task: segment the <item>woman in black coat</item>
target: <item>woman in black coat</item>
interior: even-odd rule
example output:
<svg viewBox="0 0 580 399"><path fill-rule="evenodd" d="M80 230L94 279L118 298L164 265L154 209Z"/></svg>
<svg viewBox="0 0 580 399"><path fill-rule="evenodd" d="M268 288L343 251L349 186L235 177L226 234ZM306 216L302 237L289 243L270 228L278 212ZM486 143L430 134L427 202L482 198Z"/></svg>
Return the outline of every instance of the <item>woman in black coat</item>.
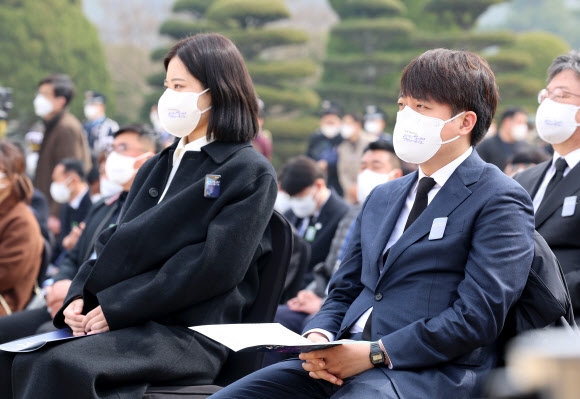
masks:
<svg viewBox="0 0 580 399"><path fill-rule="evenodd" d="M277 192L275 172L267 160L253 149L251 143L257 132L257 98L241 55L231 41L218 34L201 34L179 41L164 58L167 90L159 100L159 115L165 129L180 139L144 164L137 174L118 223L103 232L97 240L97 259L84 263L73 281L63 307L54 319L57 327L70 327L75 335L81 337L30 353L16 355L10 368L11 355L2 354L0 365L0 397L31 398L141 398L148 384L211 384L228 354L224 347L187 328L194 325L240 322L245 310L253 301L258 289L258 269L271 249L268 225Z"/></svg>

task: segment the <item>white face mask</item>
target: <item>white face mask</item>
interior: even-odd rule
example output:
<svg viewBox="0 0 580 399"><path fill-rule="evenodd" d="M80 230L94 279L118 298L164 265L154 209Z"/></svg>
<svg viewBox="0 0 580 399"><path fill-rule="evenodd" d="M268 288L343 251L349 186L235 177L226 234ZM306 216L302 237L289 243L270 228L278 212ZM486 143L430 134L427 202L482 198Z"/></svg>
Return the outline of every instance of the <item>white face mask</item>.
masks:
<svg viewBox="0 0 580 399"><path fill-rule="evenodd" d="M84 106L84 113L85 117L89 120L96 120L99 115L99 109L94 105L89 104Z"/></svg>
<svg viewBox="0 0 580 399"><path fill-rule="evenodd" d="M134 165L137 158L133 157L125 156L113 151L108 155L105 166L106 175L111 182L119 185L123 185L130 181L136 172Z"/></svg>
<svg viewBox="0 0 580 399"><path fill-rule="evenodd" d="M576 121L575 117L580 107L570 104L564 104L553 101L549 97L542 101L537 110L536 115L536 128L539 135L543 140L551 144L558 144L562 143L571 137L579 125Z"/></svg>
<svg viewBox="0 0 580 399"><path fill-rule="evenodd" d="M348 139L352 137L355 132L356 129L351 125L343 125L340 132L341 132L341 134L344 139Z"/></svg>
<svg viewBox="0 0 580 399"><path fill-rule="evenodd" d="M378 135L383 132L382 131L382 130L380 122L374 121L368 121L364 123L364 130L371 134Z"/></svg>
<svg viewBox="0 0 580 399"><path fill-rule="evenodd" d="M357 175L357 200L359 204L362 204L366 198L374 188L381 184L385 183L391 180L391 175L375 172L369 169L365 169Z"/></svg>
<svg viewBox="0 0 580 399"><path fill-rule="evenodd" d="M33 102L34 110L35 110L35 114L41 118L43 118L52 113L54 109L53 105L47 98L38 93Z"/></svg>
<svg viewBox="0 0 580 399"><path fill-rule="evenodd" d="M160 121L164 129L173 135L180 138L189 135L197 126L202 114L209 110L211 106L201 112L198 107L198 100L200 96L209 90L209 88L199 93L191 92L178 92L168 88L160 98L158 104L158 113Z"/></svg>
<svg viewBox="0 0 580 399"><path fill-rule="evenodd" d="M512 127L512 138L516 141L521 141L526 139L528 131L528 126L525 124L517 124Z"/></svg>
<svg viewBox="0 0 580 399"><path fill-rule="evenodd" d="M305 196L297 198L295 197L290 197L290 207L295 215L299 218L303 218L308 217L314 214L316 210L317 206L317 202L313 194L309 194Z"/></svg>
<svg viewBox="0 0 580 399"><path fill-rule="evenodd" d="M123 191L123 187L119 184L113 182L106 177L101 177L100 180L100 192L101 196L106 198L121 192Z"/></svg>
<svg viewBox="0 0 580 399"><path fill-rule="evenodd" d="M64 204L68 202L70 198L71 194L71 190L67 187L68 179L61 183L57 182L52 182L50 186L50 194L54 201L60 204Z"/></svg>
<svg viewBox="0 0 580 399"><path fill-rule="evenodd" d="M332 125L322 125L320 128L321 133L326 137L330 139L331 139L337 136L340 132L340 126Z"/></svg>
<svg viewBox="0 0 580 399"><path fill-rule="evenodd" d="M286 192L282 191L278 191L276 199L274 206L274 209L280 213L285 213L289 208L290 210L290 197Z"/></svg>
<svg viewBox="0 0 580 399"><path fill-rule="evenodd" d="M464 111L447 120L426 116L418 113L406 105L397 115L393 136L393 143L395 151L398 157L404 161L415 164L421 164L432 158L437 152L442 144L446 144L459 138L459 135L452 139L446 141L442 141L440 135L445 124L453 120L464 113Z"/></svg>

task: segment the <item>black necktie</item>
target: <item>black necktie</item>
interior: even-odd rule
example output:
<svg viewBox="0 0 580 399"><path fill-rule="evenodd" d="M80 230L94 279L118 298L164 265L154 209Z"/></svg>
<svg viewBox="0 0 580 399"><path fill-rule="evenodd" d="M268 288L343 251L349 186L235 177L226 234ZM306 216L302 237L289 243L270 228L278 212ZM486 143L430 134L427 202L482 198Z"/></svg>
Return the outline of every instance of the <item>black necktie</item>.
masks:
<svg viewBox="0 0 580 399"><path fill-rule="evenodd" d="M405 226L405 230L413 223L426 208L428 204L428 193L433 188L436 183L434 179L430 177L424 177L419 180L416 196ZM372 340L371 339L372 312L371 312L365 324L362 334L362 339L368 341ZM389 250L383 255L383 262L386 262L386 258L388 257Z"/></svg>
<svg viewBox="0 0 580 399"><path fill-rule="evenodd" d="M404 230L406 230L419 216L426 208L428 204L428 195L429 191L433 188L436 183L434 179L430 177L424 177L419 180L417 191L415 199L407 220Z"/></svg>
<svg viewBox="0 0 580 399"><path fill-rule="evenodd" d="M556 185L562 180L564 172L567 166L567 161L561 157L556 160L555 165L556 171L554 175L549 182L546 188L543 199L547 198Z"/></svg>

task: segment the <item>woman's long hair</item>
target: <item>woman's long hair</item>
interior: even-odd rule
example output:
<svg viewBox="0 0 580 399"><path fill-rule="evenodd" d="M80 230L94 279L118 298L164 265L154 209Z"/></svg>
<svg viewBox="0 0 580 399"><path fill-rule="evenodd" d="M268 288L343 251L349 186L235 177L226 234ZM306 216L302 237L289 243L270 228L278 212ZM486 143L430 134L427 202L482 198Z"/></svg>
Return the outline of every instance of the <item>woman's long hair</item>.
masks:
<svg viewBox="0 0 580 399"><path fill-rule="evenodd" d="M12 189L8 198L13 197L28 204L29 204L34 190L32 182L25 173L25 159L21 150L15 145L7 141L2 140L0 143L0 171L5 173L6 177L12 184Z"/></svg>

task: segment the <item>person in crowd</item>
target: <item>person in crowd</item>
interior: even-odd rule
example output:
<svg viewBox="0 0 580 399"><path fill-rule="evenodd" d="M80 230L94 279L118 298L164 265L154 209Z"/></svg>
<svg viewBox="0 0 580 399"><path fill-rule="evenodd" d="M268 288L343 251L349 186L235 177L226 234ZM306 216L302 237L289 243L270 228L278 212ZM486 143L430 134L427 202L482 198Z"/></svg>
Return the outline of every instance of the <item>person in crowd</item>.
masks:
<svg viewBox="0 0 580 399"><path fill-rule="evenodd" d="M536 129L541 139L551 144L554 150L553 157L514 176L515 180L523 186L533 199L535 214L535 227L549 245L561 264L570 293L573 309L576 315L580 314L580 242L577 237L580 232L580 212L577 212L577 199L580 193L580 52L572 51L565 55L557 56L548 69L547 87L540 92L538 98L540 104L536 112Z"/></svg>
<svg viewBox="0 0 580 399"><path fill-rule="evenodd" d="M53 330L52 319L62 305L72 281L83 263L96 256L95 243L99 234L108 227L117 223L121 210L134 179L136 173L145 161L156 152L156 137L153 131L146 125L129 125L120 128L114 135L113 150L117 155L110 156L108 163L108 169L112 180L121 185L123 191L101 200L94 205L83 223L84 227L76 227L67 237L74 234L76 238L74 247L66 255L60 264L57 273L43 283L45 293L46 305L38 309L26 310L5 318L0 319L0 344L37 333ZM133 164L124 161L119 156L133 158Z"/></svg>
<svg viewBox="0 0 580 399"><path fill-rule="evenodd" d="M499 350L495 344L510 308L520 296L526 282L534 252L533 203L521 186L496 168L482 161L473 148L485 134L493 117L499 96L493 73L485 60L472 52L435 49L423 53L404 68L401 79L399 106L393 138L394 148L399 158L419 165L419 171L379 186L369 194L356 221L340 267L331 279L328 296L321 309L305 328L304 335L313 342L326 342L346 338L365 341L300 354L300 359L281 362L255 372L217 392L212 398L385 398L459 398L477 397L481 383L496 364Z"/></svg>
<svg viewBox="0 0 580 399"><path fill-rule="evenodd" d="M527 114L522 108L516 107L508 107L502 114L499 120L499 126L497 134L482 141L477 147L478 154L486 162L494 164L501 170L505 170L507 164L510 158L516 153L532 150L532 146L526 141L528 134L528 118Z"/></svg>
<svg viewBox="0 0 580 399"><path fill-rule="evenodd" d="M102 153L108 154L111 148L113 140L113 134L120 128L117 122L107 117L106 112L106 95L94 91L85 91L84 114L86 119L83 126L92 155L95 157Z"/></svg>
<svg viewBox="0 0 580 399"><path fill-rule="evenodd" d="M333 190L326 185L324 173L315 161L305 156L298 156L290 159L284 164L280 179L280 188L290 196L290 210L283 214L296 229L297 234L310 244L311 252L310 261L302 275L297 274L296 278L302 279L302 283L295 285L300 289L306 287L313 279L313 267L318 263L324 261L329 251L331 242L339 222L349 209L349 205Z"/></svg>
<svg viewBox="0 0 580 399"><path fill-rule="evenodd" d="M366 107L364 117L363 116L364 123L363 128L367 132L376 139L382 138L388 141L392 141L392 135L386 132L386 120L385 113L375 105L370 105Z"/></svg>
<svg viewBox="0 0 580 399"><path fill-rule="evenodd" d="M74 96L74 86L69 76L62 74L54 74L46 77L38 83L38 93L34 100L34 108L36 115L42 119L45 129L43 139L39 149L34 181L34 185L48 198L50 214L48 224L50 231L55 235L60 234L59 205L50 195L50 187L52 180L51 174L58 162L66 158L79 159L82 163L85 171L89 170L91 166L90 154L86 138L79 120L68 111L68 105Z"/></svg>
<svg viewBox="0 0 580 399"><path fill-rule="evenodd" d="M344 140L337 146L338 160L337 168L339 180L344 192L344 197L348 204L352 204L356 203L356 180L360 162L363 152L370 142L376 139L364 131L362 125L362 116L351 113L346 113L342 119L342 123L341 134Z"/></svg>
<svg viewBox="0 0 580 399"><path fill-rule="evenodd" d="M541 149L531 147L526 150L520 151L516 153L511 157L510 157L504 170L504 171L508 176L512 177L516 174L530 167L546 161L550 158L546 152Z"/></svg>
<svg viewBox="0 0 580 399"><path fill-rule="evenodd" d="M32 297L35 283L40 269L44 247L44 242L39 225L28 205L32 196L33 188L32 183L25 173L25 159L22 153L15 145L3 140L0 144L0 316L5 316L23 310Z"/></svg>
<svg viewBox="0 0 580 399"><path fill-rule="evenodd" d="M60 223L61 229L59 238L56 245L53 250L52 263L57 266L60 262L68 250L72 248L72 243L66 238L75 226L76 228L85 218L90 210L92 205L91 196L85 176L84 167L81 161L69 158L65 158L56 165L53 171L50 192L53 200L62 205L60 212Z"/></svg>
<svg viewBox="0 0 580 399"><path fill-rule="evenodd" d="M271 163L272 159L273 144L272 141L272 134L268 130L264 129L265 115L265 107L264 102L260 99L258 99L259 108L258 119L259 126L260 130L256 138L252 142L255 149L267 158Z"/></svg>
<svg viewBox="0 0 580 399"><path fill-rule="evenodd" d="M359 163L357 193L358 203L350 208L340 221L335 232L328 254L323 262L317 263L313 269L314 280L304 289L298 292L297 296L291 299L284 305L279 306L276 315L275 321L297 333L301 333L306 322L310 317L318 312L326 295L328 283L340 264L346 243L349 230L354 220L362 208L363 202L373 189L379 185L400 177L403 175L400 165L400 161L396 155L392 144L388 141L380 139L368 144Z"/></svg>
<svg viewBox="0 0 580 399"><path fill-rule="evenodd" d="M72 281L62 307L55 314L54 323L57 328L70 327L77 338L26 354L0 353L0 396L23 398L104 397L119 396L141 397L149 384L204 384L213 382L228 354L226 348L193 332L189 326L239 322L259 291L259 267L269 260L272 246L269 225L277 190L275 171L270 163L253 149L251 141L258 132L256 92L240 52L230 40L220 34L198 34L178 41L165 56L166 90L159 100L159 115L164 128L179 139L141 166L131 187L117 223L101 232L95 244L97 257L84 263ZM133 157L119 154L116 149L117 163L135 164Z"/></svg>
<svg viewBox="0 0 580 399"><path fill-rule="evenodd" d="M320 168L326 173L328 186L336 191L338 195L343 196L343 189L340 184L337 168L338 159L337 146L342 142L342 137L340 133L342 125L342 109L336 104L325 99L322 103L320 115L320 128L309 137L307 148L305 155L316 161Z"/></svg>

